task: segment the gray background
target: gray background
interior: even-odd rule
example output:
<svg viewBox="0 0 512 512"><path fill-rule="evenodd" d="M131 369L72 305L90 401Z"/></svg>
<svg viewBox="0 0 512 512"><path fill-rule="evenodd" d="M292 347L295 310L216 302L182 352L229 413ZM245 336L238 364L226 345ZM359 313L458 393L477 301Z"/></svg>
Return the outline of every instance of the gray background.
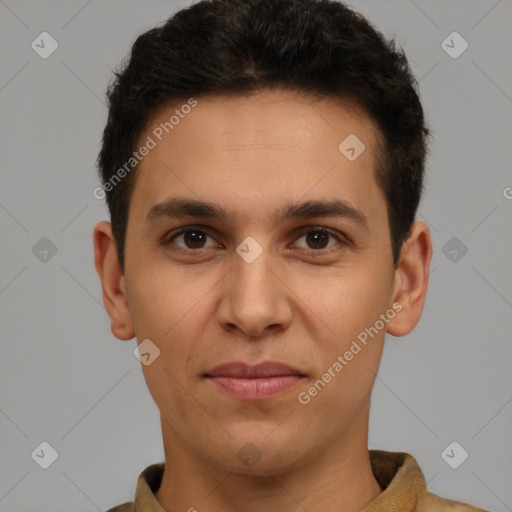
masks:
<svg viewBox="0 0 512 512"><path fill-rule="evenodd" d="M28 1L0 0L0 205L1 225L0 322L1 344L0 373L0 511L101 511L133 498L136 480L143 467L164 460L158 412L147 390L138 359L132 355L137 341L119 341L111 335L93 262L92 230L95 222L107 217L105 206L91 195L98 182L94 165L106 116L104 92L113 70L128 52L136 36L191 2L161 1ZM422 100L434 137L428 165L427 191L418 216L430 224L434 246L430 289L423 316L417 328L405 338L388 338L378 379L374 388L369 447L411 452L417 459L433 492L500 512L512 509L512 476L511 267L511 190L512 78L511 53L512 1L451 1L372 1L353 2L378 28L404 46L421 87ZM449 467L440 454L454 440L468 451L470 457L456 470ZM48 59L42 59L30 46L42 31L48 31L60 46ZM52 444L59 456L48 469L42 469L30 456L42 441ZM455 60L440 45L455 30L469 43L469 48ZM50 239L58 252L42 256L40 238ZM454 236L456 246L442 247ZM461 243L469 250L461 258Z"/></svg>

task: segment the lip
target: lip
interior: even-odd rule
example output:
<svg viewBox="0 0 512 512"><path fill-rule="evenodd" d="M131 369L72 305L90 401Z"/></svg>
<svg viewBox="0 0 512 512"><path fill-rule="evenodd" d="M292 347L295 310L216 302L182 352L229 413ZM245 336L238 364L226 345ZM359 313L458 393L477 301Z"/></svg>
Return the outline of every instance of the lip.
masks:
<svg viewBox="0 0 512 512"><path fill-rule="evenodd" d="M301 371L288 365L272 361L268 361L253 365L242 362L235 362L223 364L216 367L204 374L204 377L229 394L235 397L248 400L255 400L268 398L277 394L285 391L293 387L305 377Z"/></svg>
<svg viewBox="0 0 512 512"><path fill-rule="evenodd" d="M239 361L222 364L206 372L205 376L212 377L254 378L261 378L296 375L305 376L300 370L285 364L273 361L265 361L261 363L252 365Z"/></svg>

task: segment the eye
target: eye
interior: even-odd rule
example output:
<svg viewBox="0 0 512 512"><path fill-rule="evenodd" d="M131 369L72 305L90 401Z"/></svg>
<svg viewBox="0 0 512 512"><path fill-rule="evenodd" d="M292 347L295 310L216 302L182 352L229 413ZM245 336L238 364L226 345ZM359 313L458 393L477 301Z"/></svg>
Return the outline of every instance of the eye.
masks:
<svg viewBox="0 0 512 512"><path fill-rule="evenodd" d="M166 245L172 243L186 250L193 250L204 249L210 247L216 247L220 245L215 242L209 246L205 245L208 238L213 238L203 230L193 227L187 227L181 229L177 232L165 238L163 242ZM176 240L181 240L183 244L177 243Z"/></svg>
<svg viewBox="0 0 512 512"><path fill-rule="evenodd" d="M301 248L312 249L316 252L320 253L327 252L333 252L327 249L329 249L336 245L336 242L347 243L347 241L338 233L323 227L314 227L302 232L298 240L305 238L306 247L302 246Z"/></svg>
<svg viewBox="0 0 512 512"><path fill-rule="evenodd" d="M332 248L340 243L343 245L350 243L342 234L324 227L319 226L317 227L309 227L300 233L296 247L312 251L315 255L320 255L333 252ZM199 227L191 226L187 226L171 233L162 240L162 245L174 245L186 252L197 252L204 249L218 247L222 247L208 232ZM304 239L303 246L299 243L301 239ZM208 246L208 239L212 239Z"/></svg>

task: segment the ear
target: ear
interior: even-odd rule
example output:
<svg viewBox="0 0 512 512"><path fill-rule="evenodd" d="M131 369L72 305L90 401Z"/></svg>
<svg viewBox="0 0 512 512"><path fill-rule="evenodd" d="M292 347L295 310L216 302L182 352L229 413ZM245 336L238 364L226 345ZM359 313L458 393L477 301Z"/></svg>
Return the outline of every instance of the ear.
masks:
<svg viewBox="0 0 512 512"><path fill-rule="evenodd" d="M395 272L393 296L393 304L397 303L401 305L401 310L397 308L398 314L388 323L387 332L395 336L402 336L408 333L417 325L423 311L428 285L430 264L432 255L432 245L429 228L424 222L416 221L412 226L410 235L402 247L398 264Z"/></svg>
<svg viewBox="0 0 512 512"><path fill-rule="evenodd" d="M135 336L126 290L125 278L121 270L118 258L115 241L112 231L111 223L105 221L101 221L95 226L93 234L94 250L94 260L96 269L102 284L102 294L104 304L111 321L111 331L118 339L125 340L131 339Z"/></svg>

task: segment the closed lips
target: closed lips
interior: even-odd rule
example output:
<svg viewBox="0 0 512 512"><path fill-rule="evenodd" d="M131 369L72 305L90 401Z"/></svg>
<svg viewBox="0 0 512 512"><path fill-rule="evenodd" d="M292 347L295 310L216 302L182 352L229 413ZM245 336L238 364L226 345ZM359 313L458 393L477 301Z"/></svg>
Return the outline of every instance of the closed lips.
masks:
<svg viewBox="0 0 512 512"><path fill-rule="evenodd" d="M205 377L221 377L244 378L266 378L282 376L306 376L301 371L293 367L280 363L279 362L265 362L254 365L250 365L242 362L235 362L222 364L205 373Z"/></svg>

